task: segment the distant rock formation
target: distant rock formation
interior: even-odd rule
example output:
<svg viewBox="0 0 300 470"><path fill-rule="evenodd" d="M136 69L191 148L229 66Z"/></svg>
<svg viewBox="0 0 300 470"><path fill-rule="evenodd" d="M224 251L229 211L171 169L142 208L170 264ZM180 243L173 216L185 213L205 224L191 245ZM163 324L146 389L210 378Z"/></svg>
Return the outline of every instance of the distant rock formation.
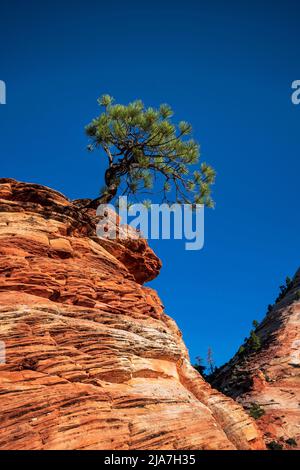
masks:
<svg viewBox="0 0 300 470"><path fill-rule="evenodd" d="M0 339L6 345L6 363L0 366L0 449L264 449L264 443L255 422L245 412L241 406L210 387L190 364L188 354L176 324L167 316L155 291L141 285L157 276L162 264L144 240L111 241L97 238L95 234L95 212L82 209L80 201L70 202L62 194L42 186L3 178L0 182Z"/></svg>
<svg viewBox="0 0 300 470"><path fill-rule="evenodd" d="M247 349L237 354L225 365L215 373L212 381L212 385L237 400L251 413L257 417L257 423L264 435L265 441L271 449L300 449L300 271L299 269L294 278L285 289L274 306L270 306L269 311L262 323L257 327L255 333L260 345L255 352Z"/></svg>

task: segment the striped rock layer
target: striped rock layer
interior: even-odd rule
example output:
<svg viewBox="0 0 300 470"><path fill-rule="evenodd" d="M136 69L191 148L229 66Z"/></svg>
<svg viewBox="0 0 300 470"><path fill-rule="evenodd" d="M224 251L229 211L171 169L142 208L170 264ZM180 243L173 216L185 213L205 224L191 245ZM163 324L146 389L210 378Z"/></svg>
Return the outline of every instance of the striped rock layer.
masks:
<svg viewBox="0 0 300 470"><path fill-rule="evenodd" d="M210 387L190 364L187 350L175 322L164 313L164 309L155 291L142 285L158 275L161 263L144 240L111 241L95 237L95 212L83 210L81 201L71 202L59 193L43 186L2 179L0 183L0 339L5 346L6 360L0 367L0 449L253 449L264 448L264 444L256 424L237 403Z"/></svg>
<svg viewBox="0 0 300 470"><path fill-rule="evenodd" d="M274 305L256 330L256 334L260 339L261 347L256 351L251 351L244 354L237 354L217 372L212 382L215 387L232 397L244 406L246 410L255 412L255 407L262 416L258 416L257 423L263 433L265 441L270 446L289 450L294 449L300 449L300 270L298 270L283 298Z"/></svg>

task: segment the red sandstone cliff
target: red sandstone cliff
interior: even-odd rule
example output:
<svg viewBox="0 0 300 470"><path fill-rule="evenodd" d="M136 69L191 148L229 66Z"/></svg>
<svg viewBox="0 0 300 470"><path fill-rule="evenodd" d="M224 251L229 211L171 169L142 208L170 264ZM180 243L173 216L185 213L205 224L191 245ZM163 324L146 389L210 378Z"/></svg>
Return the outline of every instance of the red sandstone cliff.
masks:
<svg viewBox="0 0 300 470"><path fill-rule="evenodd" d="M256 335L260 338L261 348L257 351L247 351L243 354L236 354L233 359L219 370L212 381L213 385L235 399L250 411L253 405L264 414L256 421L262 431L266 442L273 447L288 449L300 448L300 270L298 270L286 293L280 301L276 303L256 330Z"/></svg>
<svg viewBox="0 0 300 470"><path fill-rule="evenodd" d="M93 212L85 213L80 207L80 202L70 202L62 194L45 187L2 178L0 182L0 339L6 344L6 363L0 366L0 449L250 449L265 448L255 422L231 399L212 389L191 366L181 334L173 320L166 315L155 291L141 285L157 276L161 263L143 239L124 242L99 240L95 235L95 221Z"/></svg>

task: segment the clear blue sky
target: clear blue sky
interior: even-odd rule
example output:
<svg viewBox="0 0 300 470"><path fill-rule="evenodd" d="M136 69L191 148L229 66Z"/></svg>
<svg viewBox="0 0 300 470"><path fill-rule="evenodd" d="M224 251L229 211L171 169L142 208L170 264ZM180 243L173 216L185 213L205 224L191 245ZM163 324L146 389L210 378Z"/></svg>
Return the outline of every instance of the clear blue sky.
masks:
<svg viewBox="0 0 300 470"><path fill-rule="evenodd" d="M249 331L253 319L263 319L267 304L273 301L280 285L287 275L293 275L299 263L300 106L291 105L291 82L300 78L299 33L299 1L165 1L137 2L63 1L10 1L1 1L0 18L0 79L7 83L7 106L0 106L0 134L1 176L45 184L63 192L71 198L96 196L102 184L104 164L99 155L87 153L84 126L98 112L96 98L103 93L111 93L120 103L140 98L148 105L171 104L178 118L193 123L195 137L201 142L203 158L215 167L218 174L214 192L217 209L206 211L205 248L198 252L186 252L182 242L152 242L152 246L163 261L164 266L158 279L151 283L159 292L167 311L179 324L193 359L198 355L205 356L208 346L212 347L218 366L231 357Z"/></svg>

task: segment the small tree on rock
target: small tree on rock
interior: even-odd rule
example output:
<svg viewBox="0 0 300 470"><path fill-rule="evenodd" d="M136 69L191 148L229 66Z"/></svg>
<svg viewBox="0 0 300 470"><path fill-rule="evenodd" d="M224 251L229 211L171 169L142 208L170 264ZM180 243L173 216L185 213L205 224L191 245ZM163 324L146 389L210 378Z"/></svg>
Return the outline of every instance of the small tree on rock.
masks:
<svg viewBox="0 0 300 470"><path fill-rule="evenodd" d="M151 189L155 184L155 190L161 197L161 202L187 204L203 204L209 207L213 207L213 201L211 197L211 187L215 179L215 172L212 167L205 163L199 164L199 145L191 136L193 127L183 120L176 125L172 122L173 111L168 105L163 104L157 109L151 107L146 108L141 100L137 100L127 105L115 104L113 98L108 95L104 95L97 101L103 110L86 128L86 134L90 139L89 150L101 149L107 157L107 168L105 174L105 186L98 198L89 203L89 207L95 208L101 203L109 203L117 194L129 197L135 201L138 195L151 194Z"/></svg>
<svg viewBox="0 0 300 470"><path fill-rule="evenodd" d="M207 359L208 369L211 375L212 374L215 372L216 368L213 356L213 352L211 347L209 347L208 350L207 355Z"/></svg>

